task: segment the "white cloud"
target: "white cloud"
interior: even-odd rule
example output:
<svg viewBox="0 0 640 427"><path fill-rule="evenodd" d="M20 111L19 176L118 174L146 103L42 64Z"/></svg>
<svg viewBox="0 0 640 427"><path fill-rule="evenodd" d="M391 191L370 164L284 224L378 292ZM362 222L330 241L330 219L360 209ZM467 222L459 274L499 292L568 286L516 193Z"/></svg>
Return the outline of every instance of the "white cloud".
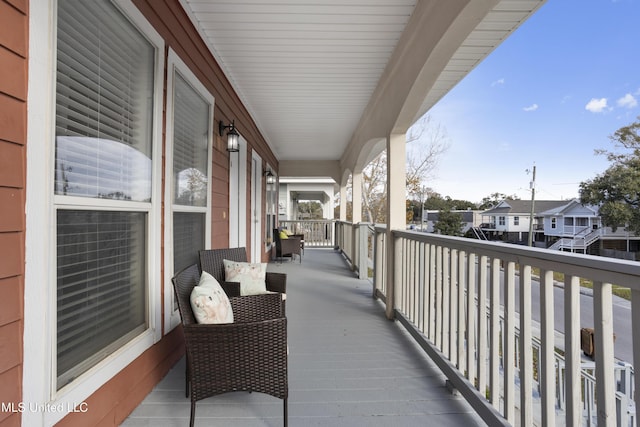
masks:
<svg viewBox="0 0 640 427"><path fill-rule="evenodd" d="M538 104L535 103L527 107L524 107L523 110L527 112L534 111L535 111L539 108Z"/></svg>
<svg viewBox="0 0 640 427"><path fill-rule="evenodd" d="M628 108L633 108L637 106L638 102L632 94L628 93L625 96L617 100L617 104L619 107Z"/></svg>
<svg viewBox="0 0 640 427"><path fill-rule="evenodd" d="M603 98L597 99L594 98L589 101L585 107L585 109L593 113L601 113L607 110L607 98Z"/></svg>
<svg viewBox="0 0 640 427"><path fill-rule="evenodd" d="M505 79L503 78L501 78L491 83L491 87L494 87L500 85L504 85L505 83Z"/></svg>

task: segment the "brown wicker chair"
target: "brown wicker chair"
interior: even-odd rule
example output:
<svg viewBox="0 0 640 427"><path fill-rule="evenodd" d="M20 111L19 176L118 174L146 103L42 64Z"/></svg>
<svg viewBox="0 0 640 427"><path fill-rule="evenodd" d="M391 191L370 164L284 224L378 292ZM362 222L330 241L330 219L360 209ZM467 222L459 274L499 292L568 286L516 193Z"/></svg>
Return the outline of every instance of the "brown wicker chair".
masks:
<svg viewBox="0 0 640 427"><path fill-rule="evenodd" d="M247 262L246 248L224 248L222 249L202 250L199 252L200 266L202 270L207 272L217 279L229 297L240 296L240 284L236 282L226 282L223 261L225 259L238 262ZM286 293L286 274L271 272L266 272L266 287L269 291L282 293Z"/></svg>
<svg viewBox="0 0 640 427"><path fill-rule="evenodd" d="M216 395L234 391L262 392L283 400L284 410L284 426L288 421L287 322L279 294L270 294L235 297L230 298L234 316L234 324L197 324L190 305L190 295L194 286L198 284L200 273L199 265L195 264L178 273L172 278L185 338L187 369L187 396L190 390L191 403L190 426L194 426L195 408L197 401Z"/></svg>
<svg viewBox="0 0 640 427"><path fill-rule="evenodd" d="M280 239L280 232L277 228L273 230L275 245L276 243L276 259L281 259L286 256L291 256L292 262L294 258L294 255L298 255L301 264L302 259L301 252L302 243L301 245L301 238L292 236L286 239Z"/></svg>

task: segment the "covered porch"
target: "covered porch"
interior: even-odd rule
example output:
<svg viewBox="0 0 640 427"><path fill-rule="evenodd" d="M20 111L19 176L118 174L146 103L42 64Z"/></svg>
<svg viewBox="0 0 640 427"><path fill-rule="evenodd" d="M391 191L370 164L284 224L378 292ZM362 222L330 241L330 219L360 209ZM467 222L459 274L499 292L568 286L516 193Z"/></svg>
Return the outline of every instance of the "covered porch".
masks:
<svg viewBox="0 0 640 427"><path fill-rule="evenodd" d="M336 249L307 249L302 263L270 264L268 270L287 273L287 306L289 354L289 421L291 426L383 426L394 425L411 426L438 425L444 426L485 425L460 395L453 395L445 386L445 376L417 345L400 324L386 319L383 304L373 298L371 281L357 279L341 253ZM206 399L197 404L196 425L253 426L282 426L282 405L280 400L258 393L250 394L239 392ZM189 424L189 400L184 393L184 358L168 374L122 424L127 427L142 426L181 426Z"/></svg>

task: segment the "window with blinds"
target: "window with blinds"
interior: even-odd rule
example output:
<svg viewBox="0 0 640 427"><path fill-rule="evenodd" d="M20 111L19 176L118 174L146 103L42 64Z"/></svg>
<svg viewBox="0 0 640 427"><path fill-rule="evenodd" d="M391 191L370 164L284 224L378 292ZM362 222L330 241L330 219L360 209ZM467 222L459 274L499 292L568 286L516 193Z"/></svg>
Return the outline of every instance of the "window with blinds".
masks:
<svg viewBox="0 0 640 427"><path fill-rule="evenodd" d="M152 168L153 86L156 49L109 0L58 0L57 21L55 181L57 294L56 299L56 358L57 390L65 386L148 328L147 265L152 186Z"/></svg>
<svg viewBox="0 0 640 427"><path fill-rule="evenodd" d="M58 8L56 109L56 169L55 194L88 197L96 197L123 200L149 201L151 184L151 150L154 48L121 14L109 1L60 0Z"/></svg>
<svg viewBox="0 0 640 427"><path fill-rule="evenodd" d="M205 227L208 191L208 158L209 140L211 133L209 116L213 106L195 90L176 69L174 76L173 85L174 94L173 103L173 212L174 271L178 271L198 261L198 251L205 248Z"/></svg>
<svg viewBox="0 0 640 427"><path fill-rule="evenodd" d="M174 78L173 162L174 184L173 198L175 205L207 207L208 172L207 163L208 159L209 125L210 105L186 81L177 71Z"/></svg>
<svg viewBox="0 0 640 427"><path fill-rule="evenodd" d="M173 216L174 240L174 271L177 272L195 263L199 263L199 251L205 248L205 224L206 216L202 213L197 213L175 212Z"/></svg>
<svg viewBox="0 0 640 427"><path fill-rule="evenodd" d="M146 288L140 285L145 283L146 257L146 214L138 212L114 212L58 210L57 215L57 355L58 389L65 385L107 356L129 339L146 329Z"/></svg>

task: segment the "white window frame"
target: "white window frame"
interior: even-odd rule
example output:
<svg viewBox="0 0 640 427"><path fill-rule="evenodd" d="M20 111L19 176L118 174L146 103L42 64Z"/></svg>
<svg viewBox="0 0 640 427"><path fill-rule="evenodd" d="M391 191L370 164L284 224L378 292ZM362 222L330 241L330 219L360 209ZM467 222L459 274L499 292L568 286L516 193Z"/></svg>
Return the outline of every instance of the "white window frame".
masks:
<svg viewBox="0 0 640 427"><path fill-rule="evenodd" d="M111 0L155 48L154 78L153 87L154 94L152 140L152 203L132 203L130 210L143 209L148 214L147 245L147 284L148 326L146 330L63 388L56 390L56 265L56 206L64 205L73 209L107 210L113 207L109 200L94 199L82 201L77 198L54 195L54 152L56 103L55 98L56 66L56 33L57 0L29 9L29 67L28 88L26 225L25 242L25 299L24 317L23 402L35 402L65 409L61 411L23 411L22 425L54 425L67 415L69 411L96 391L161 338L160 288L153 285L160 280L160 241L161 153L164 52L164 41L130 0Z"/></svg>
<svg viewBox="0 0 640 427"><path fill-rule="evenodd" d="M265 211L264 215L266 226L269 226L265 230L266 251L270 251L273 245L275 245L275 236L273 235L273 231L278 223L278 177L271 166L267 162L266 170L271 172L273 176L272 178L274 182L273 184L269 184L265 178ZM269 222L270 217L273 217L273 222L271 225Z"/></svg>
<svg viewBox="0 0 640 427"><path fill-rule="evenodd" d="M268 250L268 246L263 239L262 204L262 158L254 151L252 151L251 184L251 262L261 262L262 254Z"/></svg>
<svg viewBox="0 0 640 427"><path fill-rule="evenodd" d="M164 246L165 250L164 265L165 278L164 283L164 290L165 334L180 324L180 316L178 310L174 310L174 303L175 297L171 278L177 273L173 271L174 259L173 246L173 213L178 212L186 212L205 213L205 249L211 248L211 189L212 169L213 113L215 100L213 96L193 73L175 51L169 49L167 71L166 139L165 156L165 214L164 218L165 230ZM207 156L207 203L205 207L195 207L174 205L173 190L173 127L174 105L173 99L175 74L176 72L201 96L210 104L209 119L209 128Z"/></svg>
<svg viewBox="0 0 640 427"><path fill-rule="evenodd" d="M246 140L240 134L239 141L239 151L229 153L229 165L230 173L229 180L229 247L247 247L247 241L247 144Z"/></svg>

